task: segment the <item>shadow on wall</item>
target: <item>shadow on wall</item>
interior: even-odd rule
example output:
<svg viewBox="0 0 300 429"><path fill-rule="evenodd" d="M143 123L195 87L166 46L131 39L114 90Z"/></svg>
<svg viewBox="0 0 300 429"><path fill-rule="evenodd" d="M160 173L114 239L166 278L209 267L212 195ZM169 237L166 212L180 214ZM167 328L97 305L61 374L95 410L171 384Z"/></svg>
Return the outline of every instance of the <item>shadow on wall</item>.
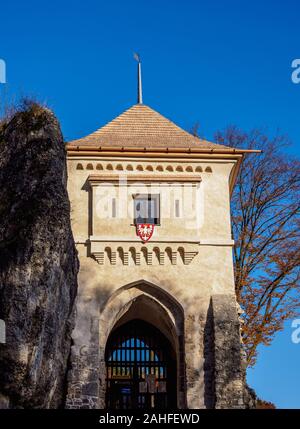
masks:
<svg viewBox="0 0 300 429"><path fill-rule="evenodd" d="M210 300L206 320L204 327L203 345L204 355L204 403L206 408L210 409L214 408L215 404L215 395L214 376L215 368L214 364L215 360L214 347L214 324L213 317L212 300Z"/></svg>

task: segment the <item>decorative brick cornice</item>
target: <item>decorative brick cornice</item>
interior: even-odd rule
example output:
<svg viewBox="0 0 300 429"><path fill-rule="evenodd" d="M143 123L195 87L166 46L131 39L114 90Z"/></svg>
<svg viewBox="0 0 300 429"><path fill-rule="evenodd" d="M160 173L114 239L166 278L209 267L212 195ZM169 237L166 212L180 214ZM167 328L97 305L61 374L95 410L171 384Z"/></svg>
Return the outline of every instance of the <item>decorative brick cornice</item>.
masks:
<svg viewBox="0 0 300 429"><path fill-rule="evenodd" d="M148 248L142 245L135 245L128 248L123 248L119 246L117 252L111 248L106 246L100 250L92 250L91 254L99 265L109 264L110 265L142 265L140 264L152 265L156 264L161 265L169 264L174 265L184 264L182 265L189 265L198 253L198 249L193 251L184 249L184 247L174 248L167 247L162 249L156 248Z"/></svg>

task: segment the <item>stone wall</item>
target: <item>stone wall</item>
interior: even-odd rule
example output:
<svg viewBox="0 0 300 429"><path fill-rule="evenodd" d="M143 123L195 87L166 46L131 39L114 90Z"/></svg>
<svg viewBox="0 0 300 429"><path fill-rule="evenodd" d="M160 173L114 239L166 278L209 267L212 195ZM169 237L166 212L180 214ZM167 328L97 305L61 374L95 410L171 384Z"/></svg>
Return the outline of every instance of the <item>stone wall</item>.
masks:
<svg viewBox="0 0 300 429"><path fill-rule="evenodd" d="M68 369L68 382L65 408L72 409L88 409L99 408L99 389L100 367L99 342L99 309L97 305L93 300L79 296L78 298L76 327L74 332Z"/></svg>
<svg viewBox="0 0 300 429"><path fill-rule="evenodd" d="M72 356L72 369L69 373L68 379L69 389L66 404L66 408L71 409L89 409L98 408L99 398L99 385L98 381L99 377L99 372L98 353L94 353L90 350L86 350L86 355L80 356Z"/></svg>
<svg viewBox="0 0 300 429"><path fill-rule="evenodd" d="M240 324L237 309L236 299L234 295L220 295L212 295L213 340L214 342L214 372L215 408L246 408L245 401L245 365L242 359L242 352L240 336Z"/></svg>
<svg viewBox="0 0 300 429"><path fill-rule="evenodd" d="M77 325L73 335L74 342L69 370L68 384L67 408L104 408L106 384L105 349L106 341L111 330L116 324L124 323L133 316L151 322L165 333L163 325L159 326L163 319L167 330L177 336L174 346L177 354L178 377L177 382L179 408L244 408L251 407L251 400L245 382L245 370L241 352L240 331L240 324L234 295L213 295L206 313L199 307L198 314L190 314L186 311L185 316L170 302L164 301L164 296L161 291L155 298L161 301L154 301L155 287L141 283L125 289L109 299L102 309L92 297L81 297L78 303ZM159 310L160 305L169 305L170 313ZM172 327L172 313L176 327Z"/></svg>

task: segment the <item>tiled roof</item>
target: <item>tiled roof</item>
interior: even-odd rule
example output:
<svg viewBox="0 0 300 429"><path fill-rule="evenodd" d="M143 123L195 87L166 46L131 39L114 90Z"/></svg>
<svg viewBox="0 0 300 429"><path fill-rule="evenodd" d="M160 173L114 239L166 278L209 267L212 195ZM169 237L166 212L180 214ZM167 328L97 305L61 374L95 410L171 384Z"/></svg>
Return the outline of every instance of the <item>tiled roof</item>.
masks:
<svg viewBox="0 0 300 429"><path fill-rule="evenodd" d="M89 135L80 139L74 140L68 143L67 147L71 149L73 147L101 147L106 148L113 147L132 148L136 147L149 148L188 148L211 149L225 149L230 150L231 148L200 139L185 131L163 116L149 107L143 104L136 104L107 124L101 128Z"/></svg>

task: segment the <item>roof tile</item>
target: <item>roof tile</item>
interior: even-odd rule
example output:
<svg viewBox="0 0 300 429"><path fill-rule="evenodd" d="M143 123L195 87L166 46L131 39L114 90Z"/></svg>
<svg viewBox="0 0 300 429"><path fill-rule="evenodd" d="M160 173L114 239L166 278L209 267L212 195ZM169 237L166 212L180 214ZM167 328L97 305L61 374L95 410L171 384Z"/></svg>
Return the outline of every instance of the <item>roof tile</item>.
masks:
<svg viewBox="0 0 300 429"><path fill-rule="evenodd" d="M227 146L221 145L200 139L185 131L169 120L151 108L143 104L136 104L124 112L106 125L89 135L80 139L74 140L68 143L68 147L76 146L77 147L91 146L100 147L137 147L154 148L158 147L181 148L193 148L197 147L203 149L231 149Z"/></svg>

